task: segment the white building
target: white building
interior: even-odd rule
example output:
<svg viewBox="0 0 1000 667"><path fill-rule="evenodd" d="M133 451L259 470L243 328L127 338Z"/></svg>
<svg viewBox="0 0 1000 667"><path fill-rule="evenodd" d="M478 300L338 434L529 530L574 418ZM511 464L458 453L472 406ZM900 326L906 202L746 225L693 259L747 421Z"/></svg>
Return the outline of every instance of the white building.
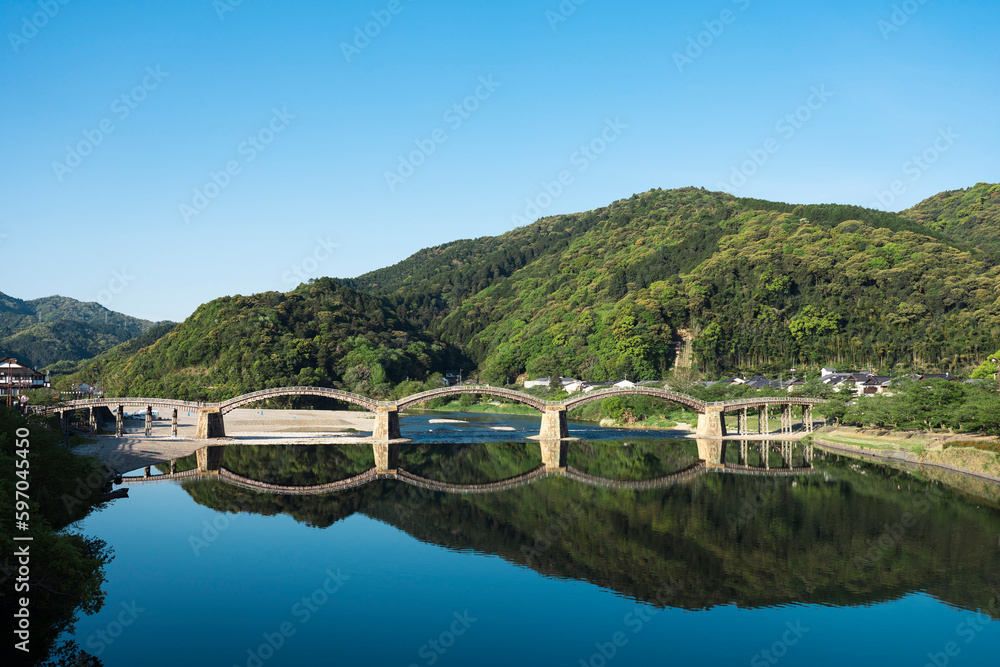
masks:
<svg viewBox="0 0 1000 667"><path fill-rule="evenodd" d="M49 376L17 362L15 358L7 357L0 360L0 396L20 395L30 390L50 387Z"/></svg>

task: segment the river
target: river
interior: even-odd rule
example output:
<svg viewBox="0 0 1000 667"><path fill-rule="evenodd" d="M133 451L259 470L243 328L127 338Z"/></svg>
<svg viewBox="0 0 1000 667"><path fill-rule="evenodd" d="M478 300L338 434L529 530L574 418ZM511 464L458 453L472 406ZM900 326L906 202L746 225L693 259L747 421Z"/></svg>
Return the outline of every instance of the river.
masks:
<svg viewBox="0 0 1000 667"><path fill-rule="evenodd" d="M768 470L698 470L698 445L671 433L635 432L573 424L566 464L575 475L541 475L520 485L477 494L430 490L396 480L376 480L348 490L320 495L261 494L216 478L131 486L130 495L74 527L108 541L117 555L107 568L105 607L77 624L74 638L107 665L547 665L585 666L690 664L735 665L996 665L1000 635L1000 509L911 473L816 452L809 470L784 471L780 447L769 449ZM524 439L537 432L537 417L436 413L405 415L399 467L422 479L466 486L507 480L537 469L542 462L538 445ZM375 465L370 445L234 446L223 451L222 466L232 474L270 484L303 487L351 478ZM622 489L602 480L658 481ZM803 446L795 445L795 465L808 465ZM193 455L176 463L180 471L197 465ZM470 423L430 424L429 419L455 419ZM751 456L748 467L764 467Z"/></svg>

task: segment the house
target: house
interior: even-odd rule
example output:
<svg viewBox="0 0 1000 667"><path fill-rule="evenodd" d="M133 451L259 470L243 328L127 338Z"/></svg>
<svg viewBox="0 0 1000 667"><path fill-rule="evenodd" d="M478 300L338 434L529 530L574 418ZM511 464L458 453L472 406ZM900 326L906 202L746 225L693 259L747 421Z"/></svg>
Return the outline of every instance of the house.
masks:
<svg viewBox="0 0 1000 667"><path fill-rule="evenodd" d="M49 376L17 362L16 358L6 357L0 360L0 396L20 395L30 390L50 387Z"/></svg>
<svg viewBox="0 0 1000 667"><path fill-rule="evenodd" d="M863 379L858 378L855 384L857 395L871 395L883 393L887 391L891 385L892 378L888 376L868 375Z"/></svg>
<svg viewBox="0 0 1000 667"><path fill-rule="evenodd" d="M615 387L624 388L635 388L636 384L626 379L621 381L613 384Z"/></svg>
<svg viewBox="0 0 1000 667"><path fill-rule="evenodd" d="M532 380L527 380L523 383L525 388L540 387L548 387L551 381L551 377L545 377ZM571 378L560 377L559 379L562 389L571 393L574 391L579 391L579 389L569 389L566 387L579 385L580 389L583 385L581 381Z"/></svg>

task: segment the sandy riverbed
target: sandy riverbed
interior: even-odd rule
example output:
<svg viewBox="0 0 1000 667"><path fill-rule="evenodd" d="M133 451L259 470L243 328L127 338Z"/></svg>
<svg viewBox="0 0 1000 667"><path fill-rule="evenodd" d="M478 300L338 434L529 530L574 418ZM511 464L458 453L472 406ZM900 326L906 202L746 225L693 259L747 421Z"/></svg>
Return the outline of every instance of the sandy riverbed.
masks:
<svg viewBox="0 0 1000 667"><path fill-rule="evenodd" d="M212 444L240 445L341 443L348 444L369 441L375 415L368 413L348 411L300 410L265 410L237 409L225 415L226 439L212 440ZM178 437L172 437L170 418L153 421L152 436L147 438L144 434L144 422L140 420L125 420L126 432L122 438L113 435L114 423L103 425L103 434L92 437L96 442L74 448L77 453L96 456L109 467L124 472L186 456L205 446L207 441L194 439L197 423L197 414L181 411L178 420ZM107 435L108 428L112 430L112 435Z"/></svg>

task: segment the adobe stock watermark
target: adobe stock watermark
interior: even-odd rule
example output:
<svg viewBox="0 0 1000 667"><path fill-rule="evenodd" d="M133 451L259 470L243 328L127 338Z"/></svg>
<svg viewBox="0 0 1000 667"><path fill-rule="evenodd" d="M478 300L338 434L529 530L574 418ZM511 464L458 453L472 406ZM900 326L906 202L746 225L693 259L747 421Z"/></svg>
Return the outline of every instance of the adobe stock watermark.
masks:
<svg viewBox="0 0 1000 667"><path fill-rule="evenodd" d="M810 629L802 625L801 621L785 623L785 630L779 639L753 656L750 661L751 667L764 667L777 664L780 660L788 654L790 649L799 643Z"/></svg>
<svg viewBox="0 0 1000 667"><path fill-rule="evenodd" d="M587 0L562 0L555 10L546 10L545 17L552 31L556 31L561 23L566 22L572 15L576 13L578 7L585 3Z"/></svg>
<svg viewBox="0 0 1000 667"><path fill-rule="evenodd" d="M783 143L792 139L834 95L824 84L810 87L810 93L805 102L791 111L783 115L775 124L774 129L776 135L768 138L758 147L747 150L748 159L737 165L732 166L728 182L718 182L718 188L731 192L745 185L782 147Z"/></svg>
<svg viewBox="0 0 1000 667"><path fill-rule="evenodd" d="M107 308L110 308L114 301L114 297L124 292L135 278L135 277L127 273L126 269L122 267L121 271L112 271L112 276L105 289L103 289L98 293L97 298L98 303Z"/></svg>
<svg viewBox="0 0 1000 667"><path fill-rule="evenodd" d="M338 568L335 572L329 569L324 572L327 576L322 585L318 586L312 593L295 602L288 613L297 621L299 626L305 625L343 586L350 578ZM247 649L244 663L245 667L261 667L276 654L297 631L298 627L289 619L278 625L273 632L265 632L261 635L263 642L256 647ZM232 667L241 667L238 663Z"/></svg>
<svg viewBox="0 0 1000 667"><path fill-rule="evenodd" d="M121 603L122 611L102 629L91 634L84 643L90 653L96 657L100 657L125 631L125 629L133 625L145 608L138 607L136 600L126 603Z"/></svg>
<svg viewBox="0 0 1000 667"><path fill-rule="evenodd" d="M685 68L691 65L713 46L718 38L724 33L727 27L735 23L739 14L728 8L721 11L717 19L705 20L702 24L705 29L692 36L688 37L686 47L681 51L673 51L672 58L679 73L683 73ZM732 4L736 5L740 12L745 11L751 6L751 0L731 0Z"/></svg>
<svg viewBox="0 0 1000 667"><path fill-rule="evenodd" d="M978 613L973 612L966 616L955 628L955 633L962 641L961 645L958 641L952 640L945 643L943 650L927 653L927 661L923 667L946 667L962 653L963 647L971 644L984 629L993 621L992 617L1000 615L1000 594L994 589L992 598L985 609Z"/></svg>
<svg viewBox="0 0 1000 667"><path fill-rule="evenodd" d="M429 640L418 649L417 654L428 667L437 663L440 658L455 644L458 638L464 635L478 619L471 616L468 609L461 613L453 611L453 619L449 626L436 637ZM419 663L410 663L409 667L419 667Z"/></svg>
<svg viewBox="0 0 1000 667"><path fill-rule="evenodd" d="M491 98L495 92L502 84L493 80L493 74L478 78L478 84L472 94L457 102L444 111L442 118L448 129L441 127L434 129L427 138L414 140L416 148L408 154L398 156L398 164L394 170L384 172L384 177L390 192L395 192L398 187L415 174L417 169L427 161L437 150L439 146L447 142L450 138L449 131L454 132L459 130L465 122L469 120L485 101Z"/></svg>
<svg viewBox="0 0 1000 667"><path fill-rule="evenodd" d="M885 41L888 41L891 34L899 31L929 0L905 0L901 3L892 5L890 14L888 20L884 19L878 19L877 26Z"/></svg>
<svg viewBox="0 0 1000 667"><path fill-rule="evenodd" d="M319 268L323 264L333 256L334 251L341 247L328 237L324 238L319 237L312 252L299 262L292 265L291 269L283 273L282 280L287 284L293 285L299 283L306 282Z"/></svg>
<svg viewBox="0 0 1000 667"><path fill-rule="evenodd" d="M154 68L148 65L145 69L146 73L140 83L127 92L115 98L110 105L111 115L100 120L94 128L82 130L83 138L73 145L66 145L66 154L62 161L52 161L52 170L60 184L67 174L71 173L83 163L84 159L91 155L116 129L115 120L124 121L148 97L149 93L157 89L170 73L162 71L159 64Z"/></svg>
<svg viewBox="0 0 1000 667"><path fill-rule="evenodd" d="M194 188L191 202L179 204L179 212L184 222L189 225L192 218L201 214L226 189L231 185L233 178L242 173L244 166L249 165L285 130L296 116L288 112L287 107L280 109L274 108L270 119L255 132L247 136L236 148L236 153L241 159L228 160L220 171L209 171L209 178L202 186Z"/></svg>
<svg viewBox="0 0 1000 667"><path fill-rule="evenodd" d="M394 18L403 12L405 8L402 0L390 0L383 9L374 10L370 12L372 20L367 22L362 26L355 26L352 41L342 41L339 45L347 63L351 63L353 59L370 46L373 40L380 36L385 29L393 22Z"/></svg>
<svg viewBox="0 0 1000 667"><path fill-rule="evenodd" d="M944 129L939 127L937 137L923 151L914 155L902 164L901 168L903 175L908 177L909 184L916 183L946 153L950 150L961 137L950 127ZM908 191L907 182L901 179L896 179L889 184L888 189L875 191L876 201L871 204L871 208L882 208L886 210Z"/></svg>
<svg viewBox="0 0 1000 667"><path fill-rule="evenodd" d="M512 214L511 218L514 225L523 226L538 219L576 180L572 169L566 169L559 172L552 181L541 181L541 189L536 195L526 198L523 211ZM569 158L570 165L579 173L583 173L620 138L628 126L620 121L620 116L613 119L607 118L603 130L593 139L572 153Z"/></svg>
<svg viewBox="0 0 1000 667"><path fill-rule="evenodd" d="M211 522L206 519L202 521L202 530L199 535L193 534L189 536L188 540L193 552L196 557L213 543L231 526L232 522L229 513L221 513L213 518Z"/></svg>
<svg viewBox="0 0 1000 667"><path fill-rule="evenodd" d="M605 641L595 642L594 646L596 650L587 658L579 658L579 667L604 667L620 653L621 649L627 646L632 638L643 630L667 605L677 590L673 584L667 583L661 583L656 592L652 601L652 607L642 606L624 616L622 623L625 629L616 631Z"/></svg>
<svg viewBox="0 0 1000 667"><path fill-rule="evenodd" d="M39 0L36 4L40 10L22 17L20 28L17 32L8 31L8 40L15 54L32 39L38 35L40 30L47 26L60 12L62 6L68 5L72 0Z"/></svg>
<svg viewBox="0 0 1000 667"><path fill-rule="evenodd" d="M236 8L243 4L244 0L213 0L213 7L220 21L224 21L227 14L231 13L236 10Z"/></svg>

